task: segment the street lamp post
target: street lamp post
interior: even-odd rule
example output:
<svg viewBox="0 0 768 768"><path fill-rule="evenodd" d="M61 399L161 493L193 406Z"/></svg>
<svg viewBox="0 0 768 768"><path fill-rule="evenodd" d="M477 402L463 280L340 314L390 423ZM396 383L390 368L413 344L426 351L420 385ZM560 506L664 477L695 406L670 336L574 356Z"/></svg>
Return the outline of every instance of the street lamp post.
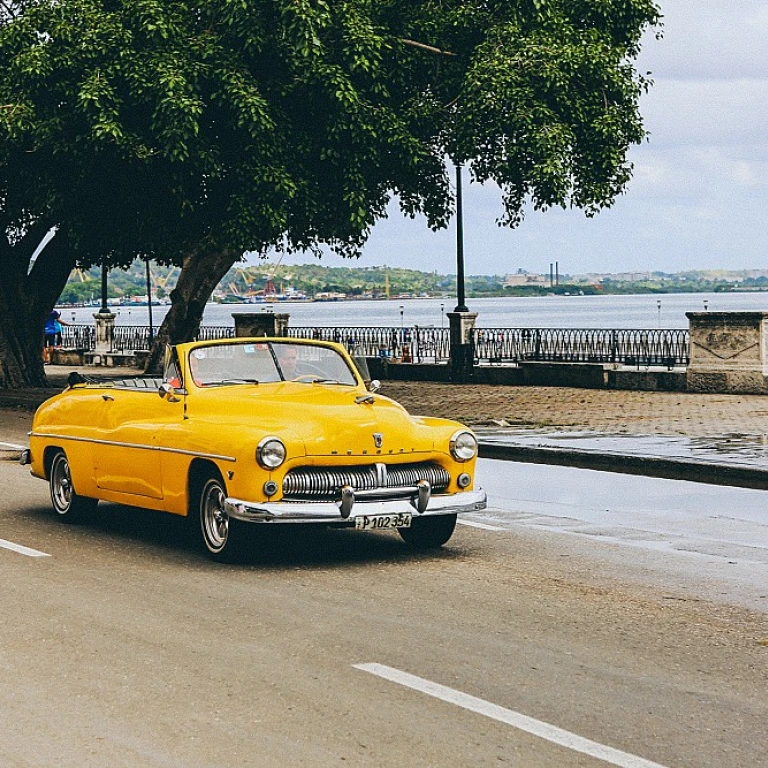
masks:
<svg viewBox="0 0 768 768"><path fill-rule="evenodd" d="M471 313L466 305L465 294L464 253L463 202L462 177L462 165L457 162L456 167L457 260L457 304L453 312L448 313L450 336L450 355L451 379L457 381L466 381L471 378L474 362L474 347L473 338L476 313Z"/></svg>
<svg viewBox="0 0 768 768"><path fill-rule="evenodd" d="M101 304L99 312L102 313L108 313L109 311L107 303L107 291L108 279L107 277L108 271L106 262L103 262L101 268Z"/></svg>
<svg viewBox="0 0 768 768"><path fill-rule="evenodd" d="M101 266L101 305L99 311L93 315L96 322L95 335L95 344L94 348L96 364L105 364L102 355L113 352L114 334L114 325L115 315L109 311L107 300L107 280L108 268L106 262L103 262Z"/></svg>
<svg viewBox="0 0 768 768"><path fill-rule="evenodd" d="M456 195L457 217L457 305L454 312L469 312L465 299L464 256L463 209L462 178L462 165L456 164Z"/></svg>
<svg viewBox="0 0 768 768"><path fill-rule="evenodd" d="M152 304L151 279L150 264L149 257L146 260L146 283L147 287L148 309L149 333L149 344L152 345L153 341L154 331L153 327Z"/></svg>
<svg viewBox="0 0 768 768"><path fill-rule="evenodd" d="M659 298L659 300L657 300L658 320L658 327L661 328L661 312L662 302Z"/></svg>
<svg viewBox="0 0 768 768"><path fill-rule="evenodd" d="M399 306L400 318L400 336L399 340L400 356L401 361L405 362L407 357L406 352L406 343L404 329L404 305L400 304Z"/></svg>

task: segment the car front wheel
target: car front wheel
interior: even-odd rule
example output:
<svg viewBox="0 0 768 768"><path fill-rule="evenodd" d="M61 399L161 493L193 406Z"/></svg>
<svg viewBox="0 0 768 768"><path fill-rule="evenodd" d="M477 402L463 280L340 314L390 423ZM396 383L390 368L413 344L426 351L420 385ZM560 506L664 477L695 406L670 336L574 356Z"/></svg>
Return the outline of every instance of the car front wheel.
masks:
<svg viewBox="0 0 768 768"><path fill-rule="evenodd" d="M219 477L211 476L203 484L198 497L198 513L197 518L202 536L202 540L208 555L213 559L222 562L231 561L235 555L238 536L241 532L237 530L239 521L231 519L226 512L224 506L226 492L223 482Z"/></svg>
<svg viewBox="0 0 768 768"><path fill-rule="evenodd" d="M455 529L457 518L457 514L425 517L413 519L412 524L409 528L399 528L398 531L403 540L414 549L432 549L439 548L450 539Z"/></svg>
<svg viewBox="0 0 768 768"><path fill-rule="evenodd" d="M52 504L55 512L64 521L70 523L76 523L81 521L94 511L98 502L96 499L79 496L73 486L70 467L66 454L62 451L58 451L55 455L51 464L49 475L49 485Z"/></svg>

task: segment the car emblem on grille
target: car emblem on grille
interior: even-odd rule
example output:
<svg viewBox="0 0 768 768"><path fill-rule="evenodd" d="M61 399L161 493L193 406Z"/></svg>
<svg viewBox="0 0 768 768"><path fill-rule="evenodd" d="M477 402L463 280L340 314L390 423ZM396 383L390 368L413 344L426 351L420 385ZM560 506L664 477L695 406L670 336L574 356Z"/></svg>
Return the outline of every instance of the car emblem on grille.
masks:
<svg viewBox="0 0 768 768"><path fill-rule="evenodd" d="M373 437L375 446L377 448L381 448L383 443L383 434L381 433L373 433Z"/></svg>

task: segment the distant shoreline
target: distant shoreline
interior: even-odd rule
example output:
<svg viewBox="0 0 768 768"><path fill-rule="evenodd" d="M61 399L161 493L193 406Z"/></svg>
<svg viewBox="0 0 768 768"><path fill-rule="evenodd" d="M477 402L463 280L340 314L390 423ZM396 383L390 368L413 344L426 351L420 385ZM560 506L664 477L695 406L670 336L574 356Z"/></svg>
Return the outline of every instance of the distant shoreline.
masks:
<svg viewBox="0 0 768 768"><path fill-rule="evenodd" d="M502 293L467 293L467 299L536 298L566 296L643 296L666 295L693 295L710 291L674 289L603 290L586 293L583 289L572 290L563 290L564 285L553 291L541 291L509 290ZM436 300L451 301L454 297L450 294L412 295L408 294L399 294L391 296L374 296L348 295L331 298L315 298L311 297L256 301L250 300L225 300L213 298L207 303L226 306L271 307L286 305L309 303L326 303L360 301L385 301L390 302ZM767 287L744 287L722 288L711 292L717 294L749 294L768 293ZM60 309L99 309L101 302L62 302L55 305ZM108 300L108 307L126 309L150 306L148 301L120 301ZM157 308L171 305L170 300L152 301L152 307ZM577 287L568 285L569 289Z"/></svg>
<svg viewBox="0 0 768 768"><path fill-rule="evenodd" d="M466 298L470 312L478 312L477 328L669 328L688 328L686 312L705 311L768 311L768 296L767 292L746 291L742 292L718 292L650 294L618 294ZM374 301L353 299L330 302L288 302L277 304L207 304L201 325L234 327L233 314L271 312L289 314L289 327L414 327L447 327L449 314L456 304L456 296L442 296L438 298L396 299ZM148 326L149 306L110 306L118 325ZM61 308L63 318L70 323L93 325L98 307ZM161 324L169 306L152 304L152 317L154 328Z"/></svg>

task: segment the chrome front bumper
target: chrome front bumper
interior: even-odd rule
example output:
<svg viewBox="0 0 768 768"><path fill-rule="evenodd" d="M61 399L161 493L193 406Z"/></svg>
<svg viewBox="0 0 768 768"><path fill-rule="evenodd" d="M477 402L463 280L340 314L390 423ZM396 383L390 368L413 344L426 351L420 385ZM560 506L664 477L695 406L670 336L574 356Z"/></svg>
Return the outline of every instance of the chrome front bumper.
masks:
<svg viewBox="0 0 768 768"><path fill-rule="evenodd" d="M233 519L250 522L345 524L353 524L356 516L368 516L409 513L416 517L475 512L487 507L487 496L484 490L479 489L448 495L432 495L422 513L418 511L418 500L403 498L384 500L357 500L344 516L342 509L344 502L250 502L228 497L224 503L225 512Z"/></svg>

